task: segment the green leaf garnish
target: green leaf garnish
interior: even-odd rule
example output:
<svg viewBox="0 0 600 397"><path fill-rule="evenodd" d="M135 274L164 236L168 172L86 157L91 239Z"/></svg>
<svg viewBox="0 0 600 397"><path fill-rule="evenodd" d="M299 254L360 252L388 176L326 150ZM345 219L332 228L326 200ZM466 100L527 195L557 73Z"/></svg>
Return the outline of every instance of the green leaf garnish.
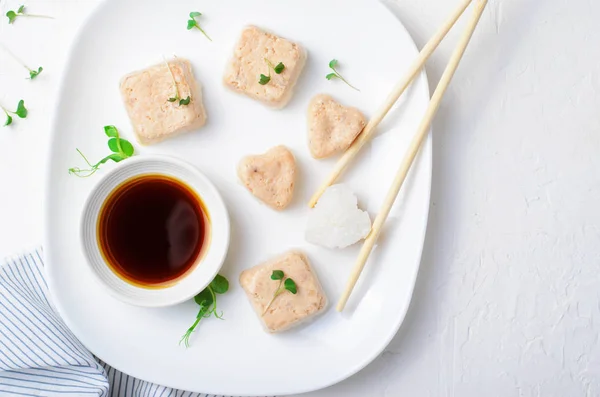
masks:
<svg viewBox="0 0 600 397"><path fill-rule="evenodd" d="M17 17L17 13L11 10L6 13L6 17L7 16L9 20L9 24L12 24L15 20Z"/></svg>
<svg viewBox="0 0 600 397"><path fill-rule="evenodd" d="M118 137L119 135L117 128L114 126L110 125L104 127L105 134L109 137Z"/></svg>
<svg viewBox="0 0 600 397"><path fill-rule="evenodd" d="M29 70L30 78L32 80L36 78L43 70L43 67L40 66L37 71L35 70Z"/></svg>
<svg viewBox="0 0 600 397"><path fill-rule="evenodd" d="M125 155L126 157L124 158L132 157L135 151L135 150L133 146L129 141L124 139L121 139L117 142L120 142L121 149L120 153Z"/></svg>
<svg viewBox="0 0 600 397"><path fill-rule="evenodd" d="M217 275L214 280L210 283L210 286L216 294L223 294L227 292L229 288L229 284L228 280L224 277L218 274Z"/></svg>
<svg viewBox="0 0 600 397"><path fill-rule="evenodd" d="M259 84L264 85L265 85L269 83L271 79L270 76L266 76L263 74L260 75Z"/></svg>
<svg viewBox="0 0 600 397"><path fill-rule="evenodd" d="M27 117L28 112L24 104L24 100L20 100L18 103L17 108L15 111L11 111L1 106L0 107L5 114L6 118L4 126L8 126L12 124L13 122L13 117L10 115L15 115L23 119Z"/></svg>
<svg viewBox="0 0 600 397"><path fill-rule="evenodd" d="M81 177L88 177L94 174L99 168L103 164L109 161L117 163L130 157L132 157L135 151L133 146L127 139L120 138L118 130L115 126L105 126L104 129L106 136L110 138L107 143L112 153L103 158L95 164L91 164L83 153L78 149L76 149L83 159L89 168L85 169L81 169L78 167L69 168L69 173Z"/></svg>
<svg viewBox="0 0 600 397"><path fill-rule="evenodd" d="M196 19L202 15L200 12L191 12L190 11L189 16L191 19L187 21L187 30L190 30L194 28L200 30L209 41L213 41L212 40L205 31L201 28Z"/></svg>
<svg viewBox="0 0 600 397"><path fill-rule="evenodd" d="M340 79L350 87L357 91L361 91L360 90L349 83L336 69L337 63L338 65L338 60L336 59L332 59L329 63L329 68L333 69L333 73L330 73L326 75L326 79L329 80L336 78Z"/></svg>
<svg viewBox="0 0 600 397"><path fill-rule="evenodd" d="M21 5L16 12L12 10L9 10L6 14L9 20L9 24L13 24L17 17L26 17L45 18L52 19L54 18L49 16L43 15L29 14L25 12L25 5Z"/></svg>
<svg viewBox="0 0 600 397"><path fill-rule="evenodd" d="M279 280L279 284L277 289L274 294L271 300L265 308L262 314L264 316L267 312L270 307L277 297L284 292L287 291L293 294L297 294L297 288L296 284L294 280L290 278L285 278L284 272L281 270L273 270L270 278L275 281Z"/></svg>
<svg viewBox="0 0 600 397"><path fill-rule="evenodd" d="M107 143L110 150L115 153L119 153L120 151L120 150L117 143L117 139L115 138L110 138Z"/></svg>
<svg viewBox="0 0 600 397"><path fill-rule="evenodd" d="M191 98L189 95L187 98L183 99L182 98L179 102L180 107L182 105L188 105L190 103L191 99Z"/></svg>
<svg viewBox="0 0 600 397"><path fill-rule="evenodd" d="M275 73L277 74L281 74L285 68L285 65L281 62L275 66L274 69Z"/></svg>
<svg viewBox="0 0 600 397"><path fill-rule="evenodd" d="M280 74L284 71L285 67L285 65L281 62L280 62L275 66L266 58L264 58L265 63L268 65L268 75L266 76L263 74L260 75L259 84L264 85L268 84L270 82L271 78L271 69L273 69L276 74Z"/></svg>
<svg viewBox="0 0 600 397"><path fill-rule="evenodd" d="M284 275L284 272L280 270L275 270L272 272L271 279L274 280L279 280L283 279Z"/></svg>
<svg viewBox="0 0 600 397"><path fill-rule="evenodd" d="M209 285L194 297L194 301L199 305L199 310L195 321L182 337L179 343L183 342L186 347L189 347L189 339L202 318L207 318L213 315L222 320L222 313L217 313L217 299L216 294L223 294L227 292L229 288L229 283L227 279L221 275L217 275Z"/></svg>
<svg viewBox="0 0 600 397"><path fill-rule="evenodd" d="M295 283L291 278L287 278L284 283L284 285L285 289L293 294L296 294L297 292L297 287Z"/></svg>
<svg viewBox="0 0 600 397"><path fill-rule="evenodd" d="M177 98L173 97L172 98L168 98L168 102L176 102L177 100Z"/></svg>
<svg viewBox="0 0 600 397"><path fill-rule="evenodd" d="M17 116L23 119L27 117L28 112L24 105L24 100L20 100L18 104L17 109L15 113Z"/></svg>
<svg viewBox="0 0 600 397"><path fill-rule="evenodd" d="M107 143L109 148L112 152L117 154L124 155L124 158L131 157L134 152L134 148L132 144L128 141L124 139L110 138Z"/></svg>

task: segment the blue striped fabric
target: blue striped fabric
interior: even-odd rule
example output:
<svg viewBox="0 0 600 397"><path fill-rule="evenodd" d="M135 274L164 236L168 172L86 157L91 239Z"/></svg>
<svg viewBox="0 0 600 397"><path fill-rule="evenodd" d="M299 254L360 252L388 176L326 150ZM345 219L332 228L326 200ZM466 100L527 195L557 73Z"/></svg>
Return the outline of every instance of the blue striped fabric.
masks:
<svg viewBox="0 0 600 397"><path fill-rule="evenodd" d="M136 379L118 371L94 357L74 336L62 321L49 300L48 288L43 276L43 262L40 249L30 253L6 260L5 264L0 266L0 396L49 396L174 397L209 396L202 394L180 391Z"/></svg>

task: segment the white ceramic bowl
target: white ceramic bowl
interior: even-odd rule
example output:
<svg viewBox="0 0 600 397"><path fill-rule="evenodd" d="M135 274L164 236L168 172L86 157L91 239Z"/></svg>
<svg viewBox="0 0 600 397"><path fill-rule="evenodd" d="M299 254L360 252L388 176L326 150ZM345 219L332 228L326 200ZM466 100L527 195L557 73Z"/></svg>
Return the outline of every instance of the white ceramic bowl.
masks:
<svg viewBox="0 0 600 397"><path fill-rule="evenodd" d="M85 256L92 272L109 293L123 302L139 306L156 307L173 305L192 298L211 282L220 269L225 259L229 244L230 234L229 216L225 205L217 190L207 177L196 168L188 163L172 157L159 155L140 155L124 161L99 181L90 194L85 204L81 220L81 240ZM105 261L99 247L97 235L97 226L100 210L106 199L113 190L126 180L145 174L158 174L177 178L189 186L202 200L210 216L211 238L207 248L189 273L172 285L161 288L142 288L129 283L116 275Z"/></svg>

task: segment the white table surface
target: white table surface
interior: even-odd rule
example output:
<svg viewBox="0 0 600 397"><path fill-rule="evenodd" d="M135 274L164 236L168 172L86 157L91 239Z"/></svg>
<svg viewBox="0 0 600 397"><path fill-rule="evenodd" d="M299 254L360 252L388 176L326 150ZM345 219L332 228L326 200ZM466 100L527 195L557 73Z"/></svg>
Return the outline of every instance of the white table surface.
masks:
<svg viewBox="0 0 600 397"><path fill-rule="evenodd" d="M600 182L600 2L596 0L491 0L479 28L434 123L434 165L431 212L422 264L412 304L400 332L382 355L362 372L334 387L306 395L311 397L356 396L600 396ZM36 82L25 81L26 72L0 51L0 103L11 108L24 98L31 115L25 120L16 120L13 127L0 129L0 257L41 243L43 167L53 101L68 47L81 21L99 0L44 0L26 2L32 12L54 15L58 20L20 20L10 27L3 16L0 25L0 40L31 65L46 69ZM459 0L395 0L389 3L421 47L456 5ZM457 37L454 31L427 65L432 88L436 84ZM0 1L0 13L19 7L17 0Z"/></svg>

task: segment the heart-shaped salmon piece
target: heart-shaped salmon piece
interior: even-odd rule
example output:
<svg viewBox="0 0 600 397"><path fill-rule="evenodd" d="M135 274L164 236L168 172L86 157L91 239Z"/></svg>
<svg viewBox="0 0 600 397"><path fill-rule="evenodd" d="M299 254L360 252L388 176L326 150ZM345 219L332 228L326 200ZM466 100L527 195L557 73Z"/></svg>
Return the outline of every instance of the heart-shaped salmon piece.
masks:
<svg viewBox="0 0 600 397"><path fill-rule="evenodd" d="M241 160L238 166L238 176L247 189L257 198L274 209L278 210L282 210L288 206L292 199L294 190L296 171L296 164L294 156L289 149L284 146L277 146L260 155L251 155L246 157Z"/></svg>
<svg viewBox="0 0 600 397"><path fill-rule="evenodd" d="M351 107L346 107L338 103L330 96L323 94L319 94L312 99L309 105L308 114L308 135L310 152L313 157L319 159L328 157L346 150L366 125L366 118L358 109Z"/></svg>

